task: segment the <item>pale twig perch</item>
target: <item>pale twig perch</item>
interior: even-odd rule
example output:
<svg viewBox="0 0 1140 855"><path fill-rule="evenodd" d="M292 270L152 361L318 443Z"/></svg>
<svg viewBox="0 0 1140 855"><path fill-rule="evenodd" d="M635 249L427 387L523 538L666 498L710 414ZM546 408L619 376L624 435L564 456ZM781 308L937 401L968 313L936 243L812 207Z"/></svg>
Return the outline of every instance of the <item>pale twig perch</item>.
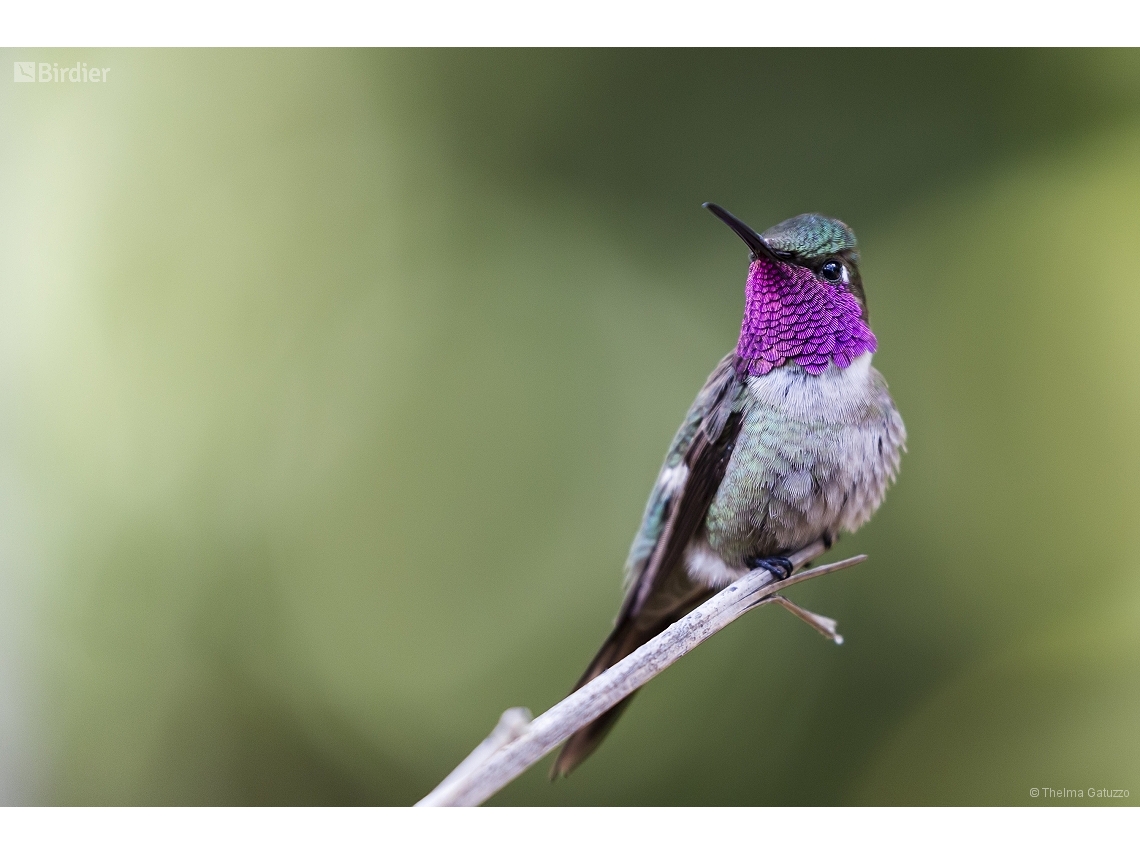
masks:
<svg viewBox="0 0 1140 855"><path fill-rule="evenodd" d="M861 563L867 556L860 555L835 563L796 573L779 582L766 570L751 571L534 720L526 710L517 707L506 711L492 734L417 806L469 806L481 804L575 732L601 715L708 638L757 606L776 602L837 643L842 643L834 621L801 608L776 593L787 587ZM820 541L788 557L796 571L828 549Z"/></svg>

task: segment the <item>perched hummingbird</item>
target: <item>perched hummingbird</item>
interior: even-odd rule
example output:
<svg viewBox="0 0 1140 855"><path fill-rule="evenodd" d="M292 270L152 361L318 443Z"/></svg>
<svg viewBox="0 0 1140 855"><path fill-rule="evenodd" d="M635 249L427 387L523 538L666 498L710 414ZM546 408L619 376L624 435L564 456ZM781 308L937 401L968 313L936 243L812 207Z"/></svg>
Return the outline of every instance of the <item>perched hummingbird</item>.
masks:
<svg viewBox="0 0 1140 855"><path fill-rule="evenodd" d="M653 488L626 564L627 592L613 629L575 688L579 688L750 570L763 568L782 580L792 571L787 556L821 539L829 547L841 531L853 532L871 517L896 474L907 436L882 375L870 365L877 341L869 326L855 236L846 223L817 214L802 214L759 234L719 205L704 205L746 243L752 256L745 288L745 311L737 347L715 367L678 429ZM595 750L633 695L567 739L551 775L568 774Z"/></svg>

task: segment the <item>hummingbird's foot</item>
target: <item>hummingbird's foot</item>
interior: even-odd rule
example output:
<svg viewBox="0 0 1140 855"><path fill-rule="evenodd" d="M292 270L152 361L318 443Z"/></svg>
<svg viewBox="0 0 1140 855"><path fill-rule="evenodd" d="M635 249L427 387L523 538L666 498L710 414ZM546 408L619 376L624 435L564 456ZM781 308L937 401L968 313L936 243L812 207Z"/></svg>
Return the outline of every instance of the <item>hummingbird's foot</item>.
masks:
<svg viewBox="0 0 1140 855"><path fill-rule="evenodd" d="M793 565L787 558L781 557L768 557L756 559L748 563L751 569L761 569L767 571L780 582L792 575Z"/></svg>

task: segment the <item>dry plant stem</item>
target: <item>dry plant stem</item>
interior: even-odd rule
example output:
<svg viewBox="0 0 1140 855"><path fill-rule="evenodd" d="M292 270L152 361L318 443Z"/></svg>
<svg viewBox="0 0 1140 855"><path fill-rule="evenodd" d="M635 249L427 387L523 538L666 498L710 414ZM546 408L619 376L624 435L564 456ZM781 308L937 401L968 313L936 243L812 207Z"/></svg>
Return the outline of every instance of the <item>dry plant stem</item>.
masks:
<svg viewBox="0 0 1140 855"><path fill-rule="evenodd" d="M502 718L495 732L441 784L419 802L416 806L471 806L480 804L525 771L578 729L588 724L700 644L748 611L767 602L778 602L832 640L838 640L833 621L771 596L792 585L859 564L867 558L863 554L832 564L796 573L779 582L766 570L751 571L530 723L519 728L504 727ZM819 541L788 557L796 571L828 549Z"/></svg>
<svg viewBox="0 0 1140 855"><path fill-rule="evenodd" d="M512 707L504 712L490 735L486 738L432 792L428 798L435 798L431 804L450 805L457 791L461 789L468 778L476 772L482 764L499 749L526 732L532 720L532 715L528 709L520 707ZM426 798L420 804L428 803Z"/></svg>
<svg viewBox="0 0 1140 855"><path fill-rule="evenodd" d="M843 638L837 631L837 623L834 619L814 613L799 606L781 595L776 594L766 597L755 605L759 606L775 602L797 617L837 644L843 644Z"/></svg>

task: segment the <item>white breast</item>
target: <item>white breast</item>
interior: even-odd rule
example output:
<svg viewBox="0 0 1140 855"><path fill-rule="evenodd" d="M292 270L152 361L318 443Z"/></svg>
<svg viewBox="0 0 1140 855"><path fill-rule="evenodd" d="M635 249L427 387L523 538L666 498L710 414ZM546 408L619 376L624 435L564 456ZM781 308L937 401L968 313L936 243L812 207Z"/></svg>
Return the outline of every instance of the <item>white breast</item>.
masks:
<svg viewBox="0 0 1140 855"><path fill-rule="evenodd" d="M750 377L747 381L750 393L756 401L782 411L790 418L805 421L813 421L822 413L834 414L838 420L849 421L854 415L852 411L868 399L875 391L871 369L872 354L868 352L861 355L846 368L841 369L832 364L819 375L811 375L795 368L777 369L763 376Z"/></svg>

